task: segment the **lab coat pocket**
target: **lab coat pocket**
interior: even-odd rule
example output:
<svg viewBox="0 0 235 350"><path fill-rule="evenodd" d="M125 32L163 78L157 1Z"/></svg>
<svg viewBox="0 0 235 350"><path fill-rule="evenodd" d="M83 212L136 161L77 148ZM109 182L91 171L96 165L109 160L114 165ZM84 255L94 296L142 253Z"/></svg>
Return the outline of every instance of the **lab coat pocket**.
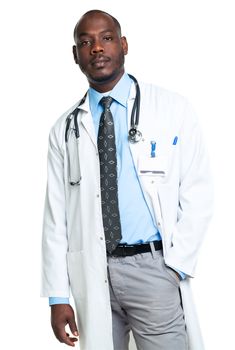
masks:
<svg viewBox="0 0 235 350"><path fill-rule="evenodd" d="M161 183L161 182L165 182L167 175L168 161L167 157L163 156L152 157L154 158L144 156L140 156L138 160L138 175L142 177L142 178L147 177L149 177Z"/></svg>
<svg viewBox="0 0 235 350"><path fill-rule="evenodd" d="M84 298L85 294L84 285L85 287L84 272L84 255L83 251L76 251L74 252L68 252L67 255L67 260L68 272L71 290L74 297L83 298Z"/></svg>

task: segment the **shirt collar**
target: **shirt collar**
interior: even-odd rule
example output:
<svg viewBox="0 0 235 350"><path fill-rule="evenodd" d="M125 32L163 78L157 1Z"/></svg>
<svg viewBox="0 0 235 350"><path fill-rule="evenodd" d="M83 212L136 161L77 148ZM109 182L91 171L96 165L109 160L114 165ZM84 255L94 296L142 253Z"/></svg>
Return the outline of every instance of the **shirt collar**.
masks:
<svg viewBox="0 0 235 350"><path fill-rule="evenodd" d="M97 107L102 97L105 96L109 95L119 103L125 107L127 107L127 101L129 96L131 84L132 84L132 81L128 75L128 74L124 73L122 77L110 92L106 93L101 93L96 90L92 88L89 88L88 93L89 97L89 101L91 110L96 110Z"/></svg>

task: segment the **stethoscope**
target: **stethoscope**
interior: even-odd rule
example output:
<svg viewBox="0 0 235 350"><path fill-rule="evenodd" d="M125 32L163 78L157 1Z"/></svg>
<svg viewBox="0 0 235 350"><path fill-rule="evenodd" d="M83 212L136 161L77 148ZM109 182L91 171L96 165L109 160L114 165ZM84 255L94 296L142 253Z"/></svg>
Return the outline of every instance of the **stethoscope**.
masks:
<svg viewBox="0 0 235 350"><path fill-rule="evenodd" d="M69 165L69 181L72 186L80 184L81 178L80 170L80 166L78 158L78 147L80 134L79 130L78 121L78 114L80 109L79 107L85 102L87 95L87 91L77 107L68 115L66 119L65 136L65 141L67 149ZM136 92L136 94L131 114L131 122L130 128L128 134L128 141L131 143L135 143L139 142L142 138L142 133L138 129L139 124L140 102L140 90L138 82L136 78L132 75L128 74L130 78L134 81ZM73 122L73 128L70 128L72 120ZM71 140L71 135L73 135L73 140Z"/></svg>

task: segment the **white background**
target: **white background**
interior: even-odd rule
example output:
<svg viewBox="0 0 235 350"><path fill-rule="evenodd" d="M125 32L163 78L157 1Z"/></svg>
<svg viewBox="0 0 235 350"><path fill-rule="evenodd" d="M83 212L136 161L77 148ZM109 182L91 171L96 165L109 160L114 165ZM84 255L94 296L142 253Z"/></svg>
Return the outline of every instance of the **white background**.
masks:
<svg viewBox="0 0 235 350"><path fill-rule="evenodd" d="M211 158L211 164L214 177L216 198L215 214L200 255L196 277L193 282L194 292L207 350L234 349L234 300L235 290L233 285L235 248L234 214L235 186L234 154L235 134L234 125L235 103L234 98L235 64L234 39L235 27L233 1L225 0L189 0L121 1L99 0L95 1L55 0L9 0L1 2L0 15L0 27L1 63L0 68L1 100L0 104L1 132L0 140L1 148L0 196L1 200L1 249L0 260L1 301L0 312L1 348L5 350L19 348L40 350L45 349L53 350L67 348L55 340L50 327L47 299L39 299L40 281L40 249L43 203L45 196L47 140L49 130L54 121L83 94L87 86L86 80L73 62L71 47L73 43L72 32L77 19L87 10L97 8L111 13L119 19L129 42L129 53L126 59L126 70L141 80L154 83L183 94L192 102L199 116Z"/></svg>

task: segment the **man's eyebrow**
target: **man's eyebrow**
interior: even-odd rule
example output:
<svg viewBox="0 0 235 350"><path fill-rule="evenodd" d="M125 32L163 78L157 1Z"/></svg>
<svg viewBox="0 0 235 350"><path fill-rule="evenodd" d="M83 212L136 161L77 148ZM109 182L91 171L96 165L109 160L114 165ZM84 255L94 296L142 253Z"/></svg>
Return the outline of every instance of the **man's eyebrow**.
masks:
<svg viewBox="0 0 235 350"><path fill-rule="evenodd" d="M93 34L91 33L85 32L80 32L82 33L79 33L78 37L81 38L79 37L86 36L90 36ZM114 31L110 29L107 29L102 31L98 34L103 34L109 32L109 33L113 33Z"/></svg>
<svg viewBox="0 0 235 350"><path fill-rule="evenodd" d="M108 30L105 30L99 33L102 34L109 32L111 33L115 32L111 29L106 29Z"/></svg>
<svg viewBox="0 0 235 350"><path fill-rule="evenodd" d="M84 32L80 33L78 36L79 38L83 36L87 36L91 34Z"/></svg>

